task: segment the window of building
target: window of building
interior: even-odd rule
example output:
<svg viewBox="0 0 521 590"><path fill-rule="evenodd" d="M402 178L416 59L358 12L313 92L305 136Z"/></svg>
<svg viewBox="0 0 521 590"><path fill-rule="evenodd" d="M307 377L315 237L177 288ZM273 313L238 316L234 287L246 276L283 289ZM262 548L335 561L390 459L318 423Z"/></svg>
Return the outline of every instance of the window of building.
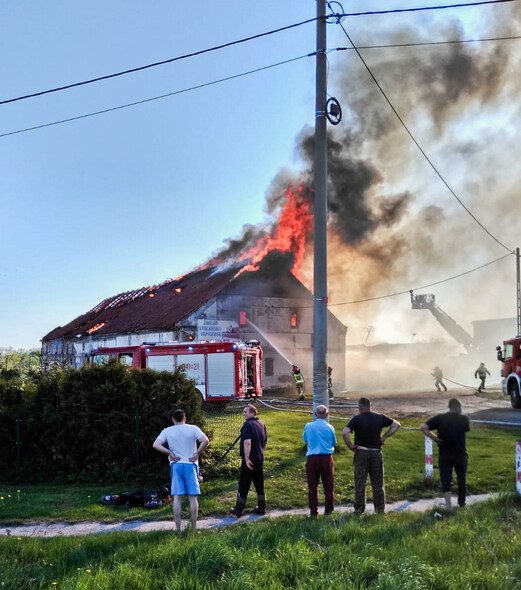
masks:
<svg viewBox="0 0 521 590"><path fill-rule="evenodd" d="M245 326L247 322L246 313L246 311L245 310L241 310L239 313L239 325L241 326Z"/></svg>
<svg viewBox="0 0 521 590"><path fill-rule="evenodd" d="M268 376L273 376L274 372L273 371L274 362L273 364L273 358L265 358L264 364L265 368L265 375Z"/></svg>
<svg viewBox="0 0 521 590"><path fill-rule="evenodd" d="M298 326L298 319L297 312L292 312L290 322L291 328L297 328Z"/></svg>

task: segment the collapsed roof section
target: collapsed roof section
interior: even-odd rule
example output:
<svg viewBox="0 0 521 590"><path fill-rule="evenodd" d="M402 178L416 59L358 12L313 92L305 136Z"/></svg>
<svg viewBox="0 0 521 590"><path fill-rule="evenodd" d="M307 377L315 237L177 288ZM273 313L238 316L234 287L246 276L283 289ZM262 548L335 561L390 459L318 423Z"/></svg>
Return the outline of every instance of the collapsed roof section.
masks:
<svg viewBox="0 0 521 590"><path fill-rule="evenodd" d="M95 333L98 336L158 330L169 330L205 304L213 297L224 291L229 295L245 295L261 297L280 297L311 298L311 294L302 283L291 274L287 264L282 264L278 257L268 255L257 271L242 271L242 267L224 265L198 269L179 278L168 280L160 284L122 293L106 299L87 312L62 327L56 328L43 337L42 341L61 339L69 340L89 336Z"/></svg>
<svg viewBox="0 0 521 590"><path fill-rule="evenodd" d="M192 272L177 279L168 280L158 285L150 286L119 294L104 300L88 312L78 317L64 326L56 328L43 337L43 341L58 339L68 339L89 335L95 332L98 335L139 332L143 330L168 329L189 315L229 284L237 274L237 268L225 270L224 272L215 272L215 267Z"/></svg>

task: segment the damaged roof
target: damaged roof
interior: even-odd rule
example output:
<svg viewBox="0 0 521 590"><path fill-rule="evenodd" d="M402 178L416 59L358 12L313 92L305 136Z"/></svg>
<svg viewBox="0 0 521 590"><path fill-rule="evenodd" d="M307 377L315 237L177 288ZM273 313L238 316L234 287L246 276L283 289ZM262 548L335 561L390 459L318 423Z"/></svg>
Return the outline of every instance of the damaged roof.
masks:
<svg viewBox="0 0 521 590"><path fill-rule="evenodd" d="M103 335L134 332L159 329L171 329L177 323L191 314L222 289L237 275L237 268L218 273L212 268L197 270L177 279L171 279L159 284L119 294L104 300L88 312L78 317L64 326L56 328L43 337L43 341L58 339L67 339L92 334Z"/></svg>
<svg viewBox="0 0 521 590"><path fill-rule="evenodd" d="M310 292L289 272L271 272L269 278L264 268L258 271L240 273L240 268L211 267L204 269L199 269L176 279L170 279L160 284L122 293L106 299L89 311L63 326L57 327L42 338L43 342L58 339L70 339L94 334L99 335L107 335L156 330L169 330L202 306L210 299L224 290L230 295L249 295L279 297L311 297Z"/></svg>

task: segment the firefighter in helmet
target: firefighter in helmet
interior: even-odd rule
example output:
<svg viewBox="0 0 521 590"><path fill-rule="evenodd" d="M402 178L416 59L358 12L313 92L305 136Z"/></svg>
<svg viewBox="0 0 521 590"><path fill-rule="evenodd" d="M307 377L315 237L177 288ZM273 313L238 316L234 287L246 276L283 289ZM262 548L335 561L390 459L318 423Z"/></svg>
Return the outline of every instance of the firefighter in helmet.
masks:
<svg viewBox="0 0 521 590"><path fill-rule="evenodd" d="M295 381L296 386L299 400L304 400L304 378L298 366L293 365L292 370L292 375Z"/></svg>
<svg viewBox="0 0 521 590"><path fill-rule="evenodd" d="M477 369L476 368L475 374L475 378L479 378L481 381L480 385L477 392L481 392L485 390L485 382L487 374L490 376L490 372L482 361Z"/></svg>
<svg viewBox="0 0 521 590"><path fill-rule="evenodd" d="M441 391L440 384L444 391L448 391L446 386L443 382L443 373L441 369L437 366L435 366L431 374L434 377L435 381L434 385L436 386L437 390L437 391Z"/></svg>

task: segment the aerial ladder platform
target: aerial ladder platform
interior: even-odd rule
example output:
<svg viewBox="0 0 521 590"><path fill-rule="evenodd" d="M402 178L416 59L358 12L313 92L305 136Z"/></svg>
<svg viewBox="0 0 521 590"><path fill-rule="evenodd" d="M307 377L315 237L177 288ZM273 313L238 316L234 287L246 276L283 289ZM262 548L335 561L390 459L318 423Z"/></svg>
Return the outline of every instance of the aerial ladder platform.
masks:
<svg viewBox="0 0 521 590"><path fill-rule="evenodd" d="M467 332L452 318L439 307L436 303L434 294L423 294L415 295L411 289L410 293L412 309L427 309L431 312L441 325L456 341L464 346L467 351L471 351L474 344L474 338Z"/></svg>

